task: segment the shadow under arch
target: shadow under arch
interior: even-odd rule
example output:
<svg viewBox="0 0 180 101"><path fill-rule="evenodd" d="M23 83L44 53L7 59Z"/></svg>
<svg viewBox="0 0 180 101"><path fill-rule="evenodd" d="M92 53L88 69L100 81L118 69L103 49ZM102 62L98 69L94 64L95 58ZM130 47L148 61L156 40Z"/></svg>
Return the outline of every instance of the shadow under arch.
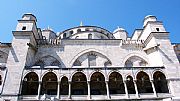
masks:
<svg viewBox="0 0 180 101"><path fill-rule="evenodd" d="M37 95L38 93L39 80L38 75L34 72L31 72L27 73L25 77L24 76L22 86L21 93L23 95Z"/></svg>
<svg viewBox="0 0 180 101"><path fill-rule="evenodd" d="M57 78L56 74L52 72L49 72L45 74L42 79L41 94L41 95L45 94L52 95L57 95L57 87L58 83L57 82Z"/></svg>
<svg viewBox="0 0 180 101"><path fill-rule="evenodd" d="M162 72L158 71L154 72L153 76L154 84L156 92L157 93L169 93L169 91L166 78L165 76Z"/></svg>
<svg viewBox="0 0 180 101"><path fill-rule="evenodd" d="M91 95L105 95L107 93L106 90L105 78L103 74L100 72L95 72L91 75L90 82L90 90L91 88L90 92L91 90Z"/></svg>
<svg viewBox="0 0 180 101"><path fill-rule="evenodd" d="M109 88L110 94L125 94L125 89L123 81L123 78L121 74L117 72L113 71L115 72L112 72L109 76L109 80L108 85L109 83Z"/></svg>
<svg viewBox="0 0 180 101"><path fill-rule="evenodd" d="M127 75L129 76L126 76L126 82L128 93L129 94L135 94L136 93L134 83L133 77L131 75Z"/></svg>
<svg viewBox="0 0 180 101"><path fill-rule="evenodd" d="M81 72L76 72L72 77L72 83L71 81L72 85L72 90L71 88L72 92L72 95L87 95L88 91L87 84L87 79L85 74Z"/></svg>
<svg viewBox="0 0 180 101"><path fill-rule="evenodd" d="M68 95L69 85L68 78L65 76L64 75L61 79L60 84L60 95Z"/></svg>
<svg viewBox="0 0 180 101"><path fill-rule="evenodd" d="M153 93L153 91L152 86L150 81L149 76L146 72L142 71L138 72L136 76L136 82L137 80L136 84L137 83L138 92L141 93Z"/></svg>

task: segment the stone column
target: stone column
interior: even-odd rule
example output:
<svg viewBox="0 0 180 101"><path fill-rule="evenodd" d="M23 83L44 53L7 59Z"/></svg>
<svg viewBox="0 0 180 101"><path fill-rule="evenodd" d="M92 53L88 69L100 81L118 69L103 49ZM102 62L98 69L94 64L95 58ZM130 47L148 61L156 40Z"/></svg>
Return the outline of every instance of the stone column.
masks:
<svg viewBox="0 0 180 101"><path fill-rule="evenodd" d="M57 99L61 98L60 97L60 81L58 81L57 92Z"/></svg>
<svg viewBox="0 0 180 101"><path fill-rule="evenodd" d="M90 81L87 81L88 91L88 99L91 99L90 88Z"/></svg>
<svg viewBox="0 0 180 101"><path fill-rule="evenodd" d="M136 93L136 97L139 98L138 90L136 82L136 80L132 81L134 82L134 85Z"/></svg>
<svg viewBox="0 0 180 101"><path fill-rule="evenodd" d="M153 92L155 97L157 97L157 95L154 84L153 80L150 81L152 86Z"/></svg>
<svg viewBox="0 0 180 101"><path fill-rule="evenodd" d="M41 81L37 82L39 83L38 90L38 99L40 99L41 86L42 82Z"/></svg>
<svg viewBox="0 0 180 101"><path fill-rule="evenodd" d="M107 99L110 99L109 88L108 81L105 81L106 85L107 93Z"/></svg>
<svg viewBox="0 0 180 101"><path fill-rule="evenodd" d="M69 80L69 87L68 98L71 99L71 82Z"/></svg>
<svg viewBox="0 0 180 101"><path fill-rule="evenodd" d="M128 91L126 83L126 81L123 81L125 89L126 97L129 98Z"/></svg>

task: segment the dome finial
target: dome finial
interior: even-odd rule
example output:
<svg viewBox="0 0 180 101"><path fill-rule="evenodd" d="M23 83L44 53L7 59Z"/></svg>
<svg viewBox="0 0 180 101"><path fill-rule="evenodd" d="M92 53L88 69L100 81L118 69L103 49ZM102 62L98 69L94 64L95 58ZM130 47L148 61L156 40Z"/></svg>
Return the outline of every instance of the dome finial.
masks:
<svg viewBox="0 0 180 101"><path fill-rule="evenodd" d="M83 22L81 20L80 25L81 26L83 26Z"/></svg>
<svg viewBox="0 0 180 101"><path fill-rule="evenodd" d="M49 31L50 29L49 24L47 28Z"/></svg>

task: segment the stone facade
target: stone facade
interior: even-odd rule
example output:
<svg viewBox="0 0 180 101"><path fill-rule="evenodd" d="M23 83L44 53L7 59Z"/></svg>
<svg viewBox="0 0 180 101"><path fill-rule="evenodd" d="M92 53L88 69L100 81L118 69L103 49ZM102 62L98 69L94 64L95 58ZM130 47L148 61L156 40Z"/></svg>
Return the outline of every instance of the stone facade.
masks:
<svg viewBox="0 0 180 101"><path fill-rule="evenodd" d="M125 29L118 27L115 31L111 32L103 28L95 26L85 26L81 25L77 27L71 28L59 33L53 32L50 28L42 30L36 26L37 18L31 14L24 14L21 20L18 20L17 28L13 33L13 38L12 43L0 43L0 89L1 92L0 101L26 101L51 100L55 101L64 100L149 100L147 101L158 100L168 101L175 100L180 100L180 83L179 44L172 44L169 39L169 33L165 29L162 22L157 20L156 16L146 16L143 25L143 29L136 29L132 37L128 37L128 34Z"/></svg>

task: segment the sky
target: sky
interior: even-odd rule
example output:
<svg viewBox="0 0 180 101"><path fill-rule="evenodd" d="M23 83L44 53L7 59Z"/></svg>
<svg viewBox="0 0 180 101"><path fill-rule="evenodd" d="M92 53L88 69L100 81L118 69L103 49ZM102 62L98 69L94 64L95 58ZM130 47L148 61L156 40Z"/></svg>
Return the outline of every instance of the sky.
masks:
<svg viewBox="0 0 180 101"><path fill-rule="evenodd" d="M172 43L180 43L180 0L1 0L0 11L0 42L6 43L10 43L12 39L12 31L15 31L17 23L17 20L20 20L23 14L27 13L31 13L35 15L37 19L37 26L42 29L47 28L48 26L54 30L54 32L61 32L66 29L74 27L79 26L81 21L83 22L83 25L90 25L102 27L112 32L117 28L117 26L124 28L128 32L128 36L131 37L135 29L143 28L143 20L145 16L150 15L155 15L159 21L163 21L163 23L167 32L170 32L170 39Z"/></svg>

